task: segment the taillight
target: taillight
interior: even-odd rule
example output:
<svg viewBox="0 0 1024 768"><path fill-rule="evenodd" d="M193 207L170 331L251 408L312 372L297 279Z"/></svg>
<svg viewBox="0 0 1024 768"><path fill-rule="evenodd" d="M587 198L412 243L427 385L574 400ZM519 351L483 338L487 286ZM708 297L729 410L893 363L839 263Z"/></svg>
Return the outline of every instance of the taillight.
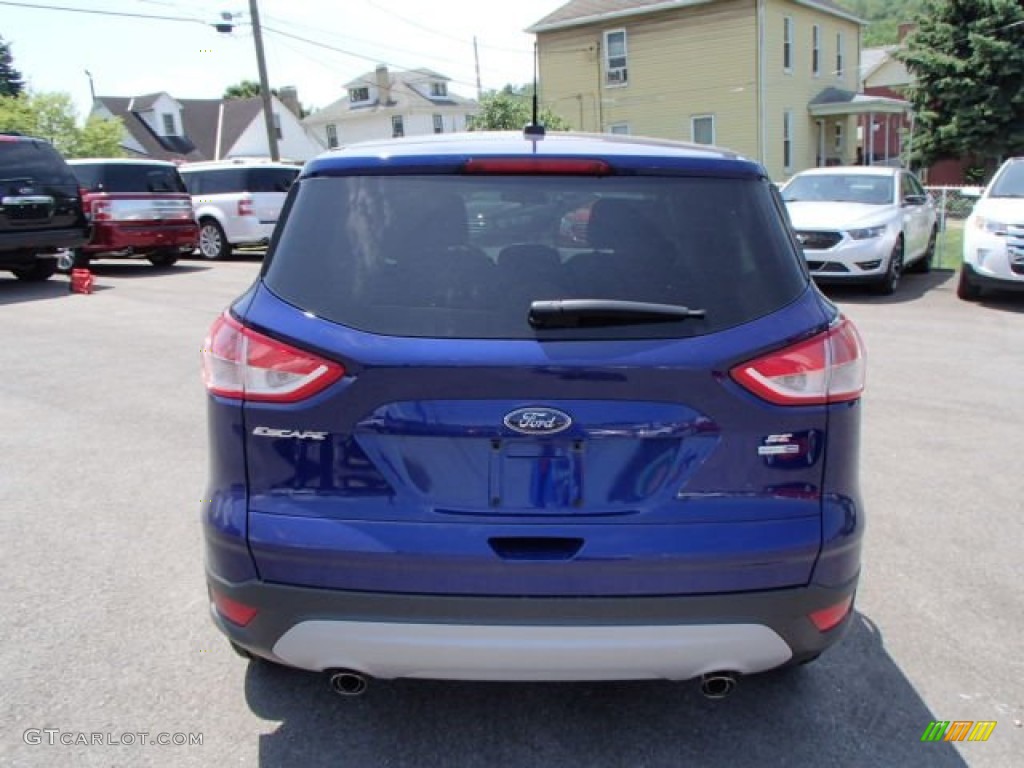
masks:
<svg viewBox="0 0 1024 768"><path fill-rule="evenodd" d="M92 200L89 211L90 210L93 221L111 221L113 217L111 202L107 200Z"/></svg>
<svg viewBox="0 0 1024 768"><path fill-rule="evenodd" d="M853 596L848 596L841 601L833 605L808 614L808 617L820 632L825 632L839 625L845 618L849 612L853 600Z"/></svg>
<svg viewBox="0 0 1024 768"><path fill-rule="evenodd" d="M252 199L248 198L242 198L238 200L237 207L237 214L240 216L246 216L253 215L254 212Z"/></svg>
<svg viewBox="0 0 1024 768"><path fill-rule="evenodd" d="M780 405L807 405L833 403L854 400L860 397L865 385L865 354L863 345L854 325L846 317L841 317L838 323L825 332L810 339L744 363L732 369L731 374L736 381L750 391L769 402Z"/></svg>
<svg viewBox="0 0 1024 768"><path fill-rule="evenodd" d="M250 401L291 403L307 398L319 392L342 377L345 372L342 366L263 335L243 326L226 313L214 322L202 351L203 380L209 392L218 396Z"/></svg>
<svg viewBox="0 0 1024 768"><path fill-rule="evenodd" d="M256 608L231 599L214 589L210 589L211 598L219 614L236 625L244 627L249 624L258 612Z"/></svg>

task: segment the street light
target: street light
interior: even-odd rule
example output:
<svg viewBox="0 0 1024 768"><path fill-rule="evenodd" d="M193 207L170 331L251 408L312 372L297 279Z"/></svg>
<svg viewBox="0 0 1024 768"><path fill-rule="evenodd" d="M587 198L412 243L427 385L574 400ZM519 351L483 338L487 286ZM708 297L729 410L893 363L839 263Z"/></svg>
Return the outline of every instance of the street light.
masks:
<svg viewBox="0 0 1024 768"><path fill-rule="evenodd" d="M273 117L271 93L269 85L264 52L257 0L249 0L251 21L255 45L263 110L271 160L277 162L280 158L275 125ZM228 12L222 12L220 21L213 23L214 28L219 32L227 34L233 31L235 25L232 21L233 15Z"/></svg>

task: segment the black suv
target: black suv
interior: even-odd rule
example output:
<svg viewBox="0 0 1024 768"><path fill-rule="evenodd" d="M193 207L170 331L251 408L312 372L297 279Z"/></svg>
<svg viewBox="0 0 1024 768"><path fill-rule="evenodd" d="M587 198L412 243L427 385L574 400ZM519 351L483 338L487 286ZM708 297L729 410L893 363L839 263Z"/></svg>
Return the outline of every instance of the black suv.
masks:
<svg viewBox="0 0 1024 768"><path fill-rule="evenodd" d="M0 134L0 269L12 271L19 279L33 281L46 280L57 270L57 259L51 255L63 249L78 248L90 240L90 225L84 214L78 182L61 155L46 140L9 134Z"/></svg>

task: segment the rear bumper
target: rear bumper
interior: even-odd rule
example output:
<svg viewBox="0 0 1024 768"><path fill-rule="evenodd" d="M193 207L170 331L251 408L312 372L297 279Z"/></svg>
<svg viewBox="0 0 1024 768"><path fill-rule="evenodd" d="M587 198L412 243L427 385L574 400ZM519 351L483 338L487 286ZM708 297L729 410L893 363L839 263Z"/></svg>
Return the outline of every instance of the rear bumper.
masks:
<svg viewBox="0 0 1024 768"><path fill-rule="evenodd" d="M51 254L64 249L77 248L89 242L90 232L88 228L80 227L69 229L42 231L11 232L0 234L0 264L31 262L36 254Z"/></svg>
<svg viewBox="0 0 1024 768"><path fill-rule="evenodd" d="M306 670L351 669L371 676L477 680L556 680L687 679L723 669L746 675L797 662L819 653L843 636L853 610L834 628L820 633L807 616L854 595L857 579L834 589L819 586L726 595L608 598L546 598L402 595L293 587L254 581L231 585L208 572L209 587L228 598L259 610L246 628L231 623L210 606L215 623L234 642L260 656Z"/></svg>
<svg viewBox="0 0 1024 768"><path fill-rule="evenodd" d="M161 249L194 247L198 240L198 226L192 222L171 225L139 224L126 225L96 224L93 239L83 250L90 255L128 250L145 253Z"/></svg>

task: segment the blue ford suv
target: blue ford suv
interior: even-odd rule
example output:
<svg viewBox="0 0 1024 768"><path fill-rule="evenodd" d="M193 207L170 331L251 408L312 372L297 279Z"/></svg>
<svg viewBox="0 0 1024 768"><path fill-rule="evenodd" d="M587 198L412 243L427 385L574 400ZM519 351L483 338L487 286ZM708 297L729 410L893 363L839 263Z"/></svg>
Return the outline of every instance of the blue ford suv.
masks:
<svg viewBox="0 0 1024 768"><path fill-rule="evenodd" d="M864 353L856 329L811 283L780 198L761 166L722 149L609 136L480 133L352 145L309 162L291 189L259 278L213 325L203 351L211 450L208 502L202 505L212 617L240 653L307 670L326 671L340 693L360 693L369 677L483 680L701 679L706 695L725 695L739 676L812 660L841 636L852 615L864 521L858 482L860 400L864 382Z"/></svg>

